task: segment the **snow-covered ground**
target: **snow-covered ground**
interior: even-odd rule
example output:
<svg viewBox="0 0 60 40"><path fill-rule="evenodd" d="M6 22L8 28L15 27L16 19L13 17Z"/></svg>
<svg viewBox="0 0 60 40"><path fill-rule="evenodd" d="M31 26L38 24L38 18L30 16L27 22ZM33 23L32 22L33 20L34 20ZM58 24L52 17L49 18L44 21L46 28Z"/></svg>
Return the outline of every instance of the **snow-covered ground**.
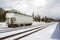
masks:
<svg viewBox="0 0 60 40"><path fill-rule="evenodd" d="M0 28L7 28L8 27L6 23L7 22L0 22ZM41 24L45 24L45 22L33 22L32 25L33 26Z"/></svg>
<svg viewBox="0 0 60 40"><path fill-rule="evenodd" d="M24 38L20 39L21 40L60 40L60 23L56 23L56 24L50 26L44 29L32 34Z"/></svg>
<svg viewBox="0 0 60 40"><path fill-rule="evenodd" d="M21 31L25 31L32 28L38 27L42 27L43 26L44 27L48 25L53 24L51 23L39 22L36 23L35 21L31 26L25 26L21 27L13 28L4 27L0 28L0 37L3 36L3 33L6 37L8 33L8 35L9 35L20 32Z"/></svg>
<svg viewBox="0 0 60 40"><path fill-rule="evenodd" d="M0 28L0 38L8 35L14 34L24 31L35 28L40 27L47 27L45 26L49 25L53 23L49 23L39 22L36 23L35 21L31 26L27 26L14 28L7 28L9 27L5 28ZM3 36L3 35L4 35L5 36Z"/></svg>
<svg viewBox="0 0 60 40"><path fill-rule="evenodd" d="M8 27L5 22L0 22L0 29L3 28L7 28Z"/></svg>
<svg viewBox="0 0 60 40"><path fill-rule="evenodd" d="M59 29L60 27L59 26L60 26L60 23L57 22L56 24L53 25L50 25L50 26L42 30L39 31L28 36L27 36L19 40L60 40L60 36L59 36L60 32L59 31L60 29ZM22 32L22 31L28 30L28 27L30 29L32 28L31 26L33 26L33 29L35 26L42 26L43 25L43 26L46 26L52 23L38 22L36 23L35 21L31 26L27 26L26 27L24 26L22 29L20 29L21 27L18 27L18 28L8 28L6 27L6 28L0 28L1 30L3 31L7 29L11 29L11 30L14 29L15 31L13 31L9 33L8 31L7 33L0 33L0 38L2 36L3 37L4 34L6 36L7 34L10 35L10 33L12 34L14 34L14 33ZM18 29L19 28L20 30L15 30L15 29ZM9 31L11 31L9 30ZM18 35L18 36L20 36ZM53 22L52 22L53 23ZM3 29L3 30L2 30ZM14 38L14 37L13 38Z"/></svg>
<svg viewBox="0 0 60 40"><path fill-rule="evenodd" d="M49 23L41 22L33 22L32 25L28 26L22 26L14 28L8 28L8 27L5 22L4 23L0 23L1 24L0 27L0 33L8 32L18 30L25 29L38 26L45 25Z"/></svg>

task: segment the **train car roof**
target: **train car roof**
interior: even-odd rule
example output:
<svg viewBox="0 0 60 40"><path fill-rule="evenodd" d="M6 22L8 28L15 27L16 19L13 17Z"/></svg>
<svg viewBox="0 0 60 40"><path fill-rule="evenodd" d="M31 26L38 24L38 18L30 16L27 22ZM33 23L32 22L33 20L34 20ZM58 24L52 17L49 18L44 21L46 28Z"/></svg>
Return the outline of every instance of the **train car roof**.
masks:
<svg viewBox="0 0 60 40"><path fill-rule="evenodd" d="M16 10L8 10L7 13L12 13L19 14L27 16L32 17L31 15L23 14L20 12Z"/></svg>

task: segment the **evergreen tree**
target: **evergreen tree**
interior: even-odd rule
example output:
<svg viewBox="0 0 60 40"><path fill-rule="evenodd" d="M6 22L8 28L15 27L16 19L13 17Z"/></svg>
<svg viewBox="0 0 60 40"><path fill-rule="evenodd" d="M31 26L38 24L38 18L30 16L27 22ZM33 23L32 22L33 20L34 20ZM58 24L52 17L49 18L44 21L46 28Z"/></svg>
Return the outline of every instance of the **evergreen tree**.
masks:
<svg viewBox="0 0 60 40"><path fill-rule="evenodd" d="M5 21L6 17L4 16L6 16L5 11L4 9L0 8L0 22L1 22Z"/></svg>

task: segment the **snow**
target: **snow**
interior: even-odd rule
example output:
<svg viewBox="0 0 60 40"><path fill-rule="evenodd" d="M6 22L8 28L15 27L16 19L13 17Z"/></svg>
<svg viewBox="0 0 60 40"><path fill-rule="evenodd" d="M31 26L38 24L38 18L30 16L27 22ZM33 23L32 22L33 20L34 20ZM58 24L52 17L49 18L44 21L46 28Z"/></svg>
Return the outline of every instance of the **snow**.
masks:
<svg viewBox="0 0 60 40"><path fill-rule="evenodd" d="M48 23L40 22L33 22L32 25L28 26L22 26L14 28L8 28L8 27L5 22L4 23L0 23L1 24L0 27L0 33L8 32L18 30L25 29L33 27L40 25L40 26L43 25L47 24Z"/></svg>
<svg viewBox="0 0 60 40"><path fill-rule="evenodd" d="M37 29L35 30L24 33L11 37L10 37L6 39L3 40L13 40L17 38L25 35L35 31L39 29Z"/></svg>
<svg viewBox="0 0 60 40"><path fill-rule="evenodd" d="M19 40L60 40L60 36L59 35L60 33L59 31L60 29L59 29L60 28L60 23L56 22L55 24L49 26L49 27L46 28L23 38ZM6 30L9 29L12 30L12 29L16 31L7 32L7 33L0 33L0 38L8 35L14 34L19 32L25 31L30 29L32 29L32 27L31 26L33 26L34 29L36 25L38 28L39 26L47 26L48 24L51 24L51 23L45 23L45 22L33 22L33 24L31 26L28 26L26 27L25 26L21 30L20 27L17 28L7 28L7 27L3 27L3 29L2 28L0 28L1 30ZM19 28L20 30L15 30L15 29L18 29ZM7 25L4 22L5 26ZM20 35L15 36L16 37ZM12 37L12 40L14 37ZM6 29L4 29L4 28L6 28ZM8 38L11 39L11 38ZM3 35L5 35L3 36ZM53 22L52 22L53 23ZM4 25L3 25L4 26ZM38 26L37 25L38 25ZM24 29L25 28L25 29ZM25 35L25 34L24 34ZM21 35L22 36L22 35Z"/></svg>
<svg viewBox="0 0 60 40"><path fill-rule="evenodd" d="M22 27L14 28L4 28L0 29L0 38L3 37L8 36L9 35L18 33L24 31L29 30L35 28L42 26L46 25L46 23L44 23L40 22L42 23L38 22L38 23L35 22L31 25L33 26L25 26L21 28ZM39 26L37 26L37 25L38 25ZM5 36L3 36L3 35L4 35ZM36 26L36 27L35 27L35 26Z"/></svg>
<svg viewBox="0 0 60 40"><path fill-rule="evenodd" d="M7 36L13 34L14 34L25 31L35 28L40 27L38 26L36 27L34 27L25 29L17 30L5 33L0 33L0 38L3 37ZM6 34L7 34L7 35L6 36ZM3 36L3 35L4 35L5 36Z"/></svg>
<svg viewBox="0 0 60 40"><path fill-rule="evenodd" d="M0 22L0 29L3 28L8 28L7 24L5 23L7 22ZM46 24L43 22L33 22L32 25L33 26L40 24Z"/></svg>
<svg viewBox="0 0 60 40"><path fill-rule="evenodd" d="M59 29L60 31L59 27L60 29L60 23L56 23L56 24L50 26L44 29L37 32L26 37L21 39L22 40L60 40L60 34Z"/></svg>
<svg viewBox="0 0 60 40"><path fill-rule="evenodd" d="M7 24L4 22L0 22L0 28L7 28Z"/></svg>

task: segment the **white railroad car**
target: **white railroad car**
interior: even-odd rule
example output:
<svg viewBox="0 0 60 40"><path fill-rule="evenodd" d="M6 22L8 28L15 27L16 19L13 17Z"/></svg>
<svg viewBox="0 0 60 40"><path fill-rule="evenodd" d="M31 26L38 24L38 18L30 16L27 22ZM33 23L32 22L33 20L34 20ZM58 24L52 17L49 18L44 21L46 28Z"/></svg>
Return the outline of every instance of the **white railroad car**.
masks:
<svg viewBox="0 0 60 40"><path fill-rule="evenodd" d="M7 13L6 14L6 22L8 25L8 27L14 27L26 25L31 25L33 21L33 17L31 16L19 13L15 13L9 12Z"/></svg>

